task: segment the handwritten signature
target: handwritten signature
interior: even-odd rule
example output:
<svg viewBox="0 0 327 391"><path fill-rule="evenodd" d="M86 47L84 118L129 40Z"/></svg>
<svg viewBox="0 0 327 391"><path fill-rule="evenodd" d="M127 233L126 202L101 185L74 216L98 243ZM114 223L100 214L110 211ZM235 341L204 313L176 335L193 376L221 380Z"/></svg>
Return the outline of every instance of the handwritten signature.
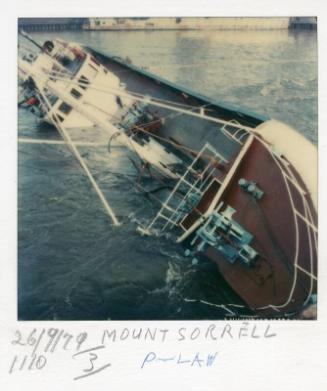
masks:
<svg viewBox="0 0 327 391"><path fill-rule="evenodd" d="M141 365L141 369L151 366L155 363L172 363L178 365L188 365L191 367L201 367L205 366L209 367L213 365L216 359L218 352L211 353L206 355L202 355L198 352L190 356L184 356L180 353L172 356L166 356L160 355L154 352L150 352L146 354Z"/></svg>

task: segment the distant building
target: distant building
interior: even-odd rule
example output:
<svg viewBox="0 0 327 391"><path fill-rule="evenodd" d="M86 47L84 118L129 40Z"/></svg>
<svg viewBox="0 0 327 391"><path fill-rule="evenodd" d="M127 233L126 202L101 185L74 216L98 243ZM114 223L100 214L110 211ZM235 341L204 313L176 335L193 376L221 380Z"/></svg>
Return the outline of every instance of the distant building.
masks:
<svg viewBox="0 0 327 391"><path fill-rule="evenodd" d="M289 24L289 28L292 29L296 30L297 29L316 30L317 28L317 18L315 17L291 17L290 20Z"/></svg>
<svg viewBox="0 0 327 391"><path fill-rule="evenodd" d="M317 27L317 17L113 17L109 18L105 17L96 17L94 18L18 18L18 28L28 31L45 31L76 30L266 30L289 29L306 29L315 30Z"/></svg>
<svg viewBox="0 0 327 391"><path fill-rule="evenodd" d="M79 30L83 29L88 22L88 18L18 18L18 28L28 31L50 31L52 30L56 31L61 30Z"/></svg>
<svg viewBox="0 0 327 391"><path fill-rule="evenodd" d="M96 17L98 18L89 18L89 23L85 25L85 29L96 30L259 30L282 29L288 29L290 17L273 17L269 18L255 17L160 17L116 18Z"/></svg>

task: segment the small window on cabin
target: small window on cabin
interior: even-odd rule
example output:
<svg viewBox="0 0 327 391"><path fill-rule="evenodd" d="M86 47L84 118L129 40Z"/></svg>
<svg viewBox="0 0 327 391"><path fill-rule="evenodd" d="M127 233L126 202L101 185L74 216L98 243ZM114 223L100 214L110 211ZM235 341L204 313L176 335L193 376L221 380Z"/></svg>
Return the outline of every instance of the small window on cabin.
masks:
<svg viewBox="0 0 327 391"><path fill-rule="evenodd" d="M89 79L82 75L79 79L78 82L80 86L82 89L86 90L88 85L90 84Z"/></svg>
<svg viewBox="0 0 327 391"><path fill-rule="evenodd" d="M91 61L97 65L100 66L100 64L92 55L91 57Z"/></svg>
<svg viewBox="0 0 327 391"><path fill-rule="evenodd" d="M82 94L80 92L73 88L71 91L71 94L74 98L79 99L81 98Z"/></svg>
<svg viewBox="0 0 327 391"><path fill-rule="evenodd" d="M63 122L64 120L64 118L58 114L54 115L53 114L53 118L56 123L57 121L58 118L60 122Z"/></svg>
<svg viewBox="0 0 327 391"><path fill-rule="evenodd" d="M67 115L71 112L72 108L70 105L64 102L62 102L58 108L62 113Z"/></svg>
<svg viewBox="0 0 327 391"><path fill-rule="evenodd" d="M116 96L116 103L122 108L123 108L123 104L121 99L120 96Z"/></svg>
<svg viewBox="0 0 327 391"><path fill-rule="evenodd" d="M58 99L58 97L52 94L48 95L47 96L47 97L52 107L53 106L54 106Z"/></svg>

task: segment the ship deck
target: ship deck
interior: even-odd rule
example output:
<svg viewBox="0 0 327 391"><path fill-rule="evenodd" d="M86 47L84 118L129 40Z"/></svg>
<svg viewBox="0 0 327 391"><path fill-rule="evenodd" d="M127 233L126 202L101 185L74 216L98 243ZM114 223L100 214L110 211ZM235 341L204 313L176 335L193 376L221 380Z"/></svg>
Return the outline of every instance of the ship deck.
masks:
<svg viewBox="0 0 327 391"><path fill-rule="evenodd" d="M150 98L161 99L199 111L201 110L203 114L226 121L237 121L239 124L250 127L254 127L263 122L267 118L239 112L236 108L223 106L205 97L203 97L190 90L178 86L161 78L125 62L120 59L103 55L93 51L93 55L99 59L106 67L126 85L126 90L132 92L152 96ZM159 118L163 119L163 124L157 131L157 136L170 142L181 145L185 147L184 151L189 150L189 156L193 158L200 149L208 142L228 161L233 160L238 153L241 145L233 141L222 132L223 125L205 119L192 117L186 114L172 112L168 109L159 107L149 104L149 109Z"/></svg>
<svg viewBox="0 0 327 391"><path fill-rule="evenodd" d="M284 313L294 311L302 306L316 290L316 228L317 217L304 186L295 170L288 163L284 166L280 160L277 165L277 159L258 139L254 139L251 145L234 175L219 200L235 209L233 219L254 236L251 245L260 255L253 267L248 267L241 262L229 263L213 246L207 249L206 255L216 263L224 277L233 288L249 305L253 309L257 310L261 309L262 313L271 312L271 308ZM257 200L248 194L238 185L241 178L256 182L264 194L261 200ZM294 182L285 177L285 166L288 170L287 177L293 177Z"/></svg>

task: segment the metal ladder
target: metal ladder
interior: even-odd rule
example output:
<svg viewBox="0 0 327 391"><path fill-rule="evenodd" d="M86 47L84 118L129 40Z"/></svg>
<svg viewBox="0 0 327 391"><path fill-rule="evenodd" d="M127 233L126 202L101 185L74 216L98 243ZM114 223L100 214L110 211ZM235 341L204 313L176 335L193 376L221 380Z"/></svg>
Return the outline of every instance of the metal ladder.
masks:
<svg viewBox="0 0 327 391"><path fill-rule="evenodd" d="M212 162L223 162L227 163L227 160L214 148L208 143L206 143L186 170L184 174L180 178L157 214L147 228L149 232L159 220L164 221L160 229L162 231L176 227L181 227L185 232L185 228L180 224L184 217L191 212L200 200L207 189L214 180L220 183L213 175L214 171L218 169ZM205 167L200 170L197 167L200 161L204 161L208 154L210 158Z"/></svg>
<svg viewBox="0 0 327 391"><path fill-rule="evenodd" d="M246 130L238 127L236 128L232 125L241 125L239 122L234 119L232 119L226 124L221 128L221 131L230 139L241 145L243 145L245 140L244 139L247 134L250 133Z"/></svg>

